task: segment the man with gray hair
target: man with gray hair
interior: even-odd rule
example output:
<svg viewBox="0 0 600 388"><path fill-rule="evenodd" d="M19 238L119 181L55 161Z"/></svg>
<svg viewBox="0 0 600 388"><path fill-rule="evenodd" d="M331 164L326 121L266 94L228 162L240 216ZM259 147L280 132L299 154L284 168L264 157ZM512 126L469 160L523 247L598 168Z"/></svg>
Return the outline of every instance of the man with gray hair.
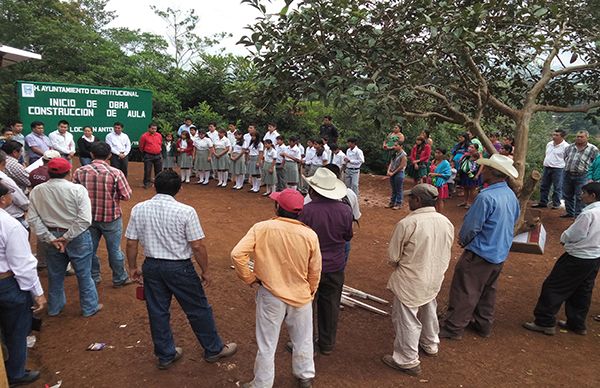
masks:
<svg viewBox="0 0 600 388"><path fill-rule="evenodd" d="M419 184L404 193L407 197L411 213L396 224L388 249L390 264L395 268L386 286L394 293L392 320L396 334L393 354L383 356L382 361L391 368L415 376L420 374L419 347L428 355L433 356L437 355L439 342L439 332L436 297L441 287L451 256L451 249L454 237L454 226L446 217L435 210L435 206L438 196L437 188L429 184Z"/></svg>
<svg viewBox="0 0 600 388"><path fill-rule="evenodd" d="M573 218L578 216L581 212L584 206L582 199L582 186L586 183L588 170L590 166L598 155L598 149L595 145L588 143L589 131L582 130L577 132L575 142L568 147L565 152L565 168L563 186L563 195L565 202L565 207L566 213L560 216L563 218Z"/></svg>

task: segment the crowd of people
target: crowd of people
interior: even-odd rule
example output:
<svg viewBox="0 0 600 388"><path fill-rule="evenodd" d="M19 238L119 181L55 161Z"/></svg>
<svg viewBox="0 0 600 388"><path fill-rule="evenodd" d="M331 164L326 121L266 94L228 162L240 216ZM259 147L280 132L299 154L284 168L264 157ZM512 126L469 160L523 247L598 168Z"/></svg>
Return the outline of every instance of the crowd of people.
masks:
<svg viewBox="0 0 600 388"><path fill-rule="evenodd" d="M28 339L34 318L47 309L48 316L59 316L67 303L63 278L72 271L77 278L81 315L88 318L102 311L96 286L102 281L98 245L104 236L114 289L143 282L140 298L145 299L158 369L168 369L182 357L183 349L176 345L170 325L170 306L173 295L182 307L209 363L235 355L238 344L222 342L204 288L211 280L204 232L195 209L176 200L178 193L194 174L198 184L207 185L212 177L220 188L242 189L247 180L254 194L265 184L265 194L275 202L275 218L256 223L231 251L234 270L244 283L257 286L256 309L256 339L258 347L253 378L245 387L272 387L275 379L274 361L281 325L285 320L290 337L285 348L292 353L292 369L300 387L310 387L316 374L313 358L315 351L327 356L335 351L340 303L355 224L361 216L358 199L360 169L365 160L355 138L348 139L345 153L338 147L339 134L329 117L325 117L318 139L309 139L304 149L297 138L279 135L276 124L270 122L263 137L252 124L244 135L232 122L225 130L210 122L207 130L197 129L188 117L176 133L160 133L153 122L138 141L144 164L143 188L154 186L157 195L134 206L125 232L126 250L122 252L123 214L120 204L133 196L127 177L132 142L118 121L103 142L87 126L76 144L65 119L59 122L56 130L45 136L43 122L33 121L30 135L22 136L23 123L14 122L2 132L0 159L0 325L8 354L5 364L10 386L29 384L39 378L39 372L26 369ZM515 224L520 214L519 203L506 181L519 177L508 148L495 133L491 138L497 153L487 154L477 137L463 133L450 153L440 147L435 148L427 130L420 134L407 154L401 127L397 125L382 144L389 160L386 177L391 183L390 209L399 209L406 199L410 213L396 224L389 246L389 261L393 269L387 286L394 295L392 319L396 333L392 354L382 356L383 364L414 377L421 373L419 351L431 356L437 355L441 338L460 340L467 328L486 338L492 333L498 279L512 243ZM565 251L544 283L534 313L535 321L522 324L526 329L551 335L558 326L584 336L594 281L600 265L600 229L595 225L600 216L600 183L595 182L598 150L587 141L588 133L579 131L574 145L565 144L563 131L556 131L547 147L541 197L536 207L546 207L551 185L554 189L553 206L564 198L568 217L577 217L561 238ZM464 249L452 276L448 310L442 322L438 322L436 298L449 265L455 234L453 225L443 213L444 200L454 193L453 180L464 190L465 220L458 234L458 243ZM43 290L37 271L47 268L47 295ZM403 190L405 172L415 181L410 191ZM555 321L562 303L566 306L567 321ZM36 239L36 256L31 253L29 233ZM139 246L144 248L144 262L138 265ZM73 159L77 152L81 166L74 170ZM192 258L201 270L197 273Z"/></svg>

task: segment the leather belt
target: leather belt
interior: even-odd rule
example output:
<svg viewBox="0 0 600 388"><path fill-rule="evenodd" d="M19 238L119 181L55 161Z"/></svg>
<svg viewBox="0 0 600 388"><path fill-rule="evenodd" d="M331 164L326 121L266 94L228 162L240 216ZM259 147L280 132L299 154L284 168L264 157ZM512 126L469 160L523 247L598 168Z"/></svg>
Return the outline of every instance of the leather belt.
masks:
<svg viewBox="0 0 600 388"><path fill-rule="evenodd" d="M57 227L50 227L47 229L51 232L59 232L63 233L68 231L68 229L61 228Z"/></svg>
<svg viewBox="0 0 600 388"><path fill-rule="evenodd" d="M9 272L1 272L0 275L0 280L6 279L11 277L14 276L13 272L11 271L7 271Z"/></svg>

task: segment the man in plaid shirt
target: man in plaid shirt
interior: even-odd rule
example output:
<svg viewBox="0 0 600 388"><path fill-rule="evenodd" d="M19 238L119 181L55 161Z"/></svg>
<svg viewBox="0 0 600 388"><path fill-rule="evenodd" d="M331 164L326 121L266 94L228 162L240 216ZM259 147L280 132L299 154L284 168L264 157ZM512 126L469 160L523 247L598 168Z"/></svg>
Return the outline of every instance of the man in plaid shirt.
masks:
<svg viewBox="0 0 600 388"><path fill-rule="evenodd" d="M120 205L121 200L126 201L130 199L132 191L122 171L109 165L108 161L111 156L111 148L106 142L96 142L91 147L91 153L93 160L91 164L78 168L73 175L73 182L81 184L87 188L91 202L92 210L92 223L89 229L92 237L94 255L92 261L92 277L97 284L101 281L99 259L96 254L101 236L105 238L109 264L112 270L113 287L119 288L132 283L123 263L125 258L120 246L122 234L122 211Z"/></svg>
<svg viewBox="0 0 600 388"><path fill-rule="evenodd" d="M565 168L563 186L563 195L565 202L566 213L560 216L563 218L575 218L580 214L584 206L582 199L582 188L587 181L587 176L588 170L598 155L599 151L595 145L588 143L589 133L583 130L577 132L575 142L565 149Z"/></svg>

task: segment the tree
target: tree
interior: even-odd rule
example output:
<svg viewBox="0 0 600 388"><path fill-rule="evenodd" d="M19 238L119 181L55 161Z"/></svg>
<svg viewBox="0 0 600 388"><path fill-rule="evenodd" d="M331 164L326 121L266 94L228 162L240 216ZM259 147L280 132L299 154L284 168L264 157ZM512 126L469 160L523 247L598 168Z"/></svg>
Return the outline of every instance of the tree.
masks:
<svg viewBox="0 0 600 388"><path fill-rule="evenodd" d="M500 116L511 120L516 142L514 162L520 177L511 183L524 205L536 185L531 182L524 186L529 123L536 112L587 112L600 107L600 4L596 1L480 1L370 0L298 1L296 10L289 11L289 0L279 14L267 14L261 0L243 0L263 13L250 28L251 33L239 42L255 50L254 61L263 85L264 99L280 100L286 96L298 99L321 99L339 106L354 100L361 101L363 110L381 121L398 114L408 118L422 118L462 125L479 137L489 152L495 152L482 127Z"/></svg>

